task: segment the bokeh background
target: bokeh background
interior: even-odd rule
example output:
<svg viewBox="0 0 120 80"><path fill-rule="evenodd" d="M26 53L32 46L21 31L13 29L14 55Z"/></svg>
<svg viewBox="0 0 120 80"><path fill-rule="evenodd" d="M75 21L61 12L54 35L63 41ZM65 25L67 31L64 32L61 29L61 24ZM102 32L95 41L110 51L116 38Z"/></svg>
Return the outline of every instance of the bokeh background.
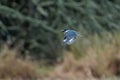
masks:
<svg viewBox="0 0 120 80"><path fill-rule="evenodd" d="M46 78L51 80L55 78L66 79L70 80L71 79L85 79L94 78L92 79L100 78L104 79L105 78L111 78L109 79L118 78L120 75L120 31L120 0L0 0L0 79L29 79L33 80L38 79L42 79ZM62 41L65 34L60 31L66 28L69 29L73 29L79 32L83 37L77 39L76 42L69 46L63 45Z"/></svg>

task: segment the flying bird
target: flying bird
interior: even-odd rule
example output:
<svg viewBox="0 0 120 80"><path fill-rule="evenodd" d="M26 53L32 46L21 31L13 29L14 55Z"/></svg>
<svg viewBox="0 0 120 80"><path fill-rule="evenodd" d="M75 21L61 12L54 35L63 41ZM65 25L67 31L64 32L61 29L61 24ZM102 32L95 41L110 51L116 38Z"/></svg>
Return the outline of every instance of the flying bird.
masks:
<svg viewBox="0 0 120 80"><path fill-rule="evenodd" d="M69 45L76 41L77 37L78 39L79 33L77 31L69 29L64 29L62 32L66 33L65 34L64 38L63 43Z"/></svg>

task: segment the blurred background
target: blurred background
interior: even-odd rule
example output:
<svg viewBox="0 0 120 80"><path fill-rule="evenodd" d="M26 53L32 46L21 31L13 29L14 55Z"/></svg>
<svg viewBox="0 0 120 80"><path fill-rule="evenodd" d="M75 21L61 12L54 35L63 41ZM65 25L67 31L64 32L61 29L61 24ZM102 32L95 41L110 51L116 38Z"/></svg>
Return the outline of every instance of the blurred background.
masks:
<svg viewBox="0 0 120 80"><path fill-rule="evenodd" d="M52 80L53 78L68 79L68 80L82 78L82 79L91 78L116 78L120 76L120 31L120 0L0 0L0 78L5 79L18 79L16 78L25 79L29 79L34 80L39 78L42 79L46 78ZM66 28L69 29L73 29L79 32L79 33L84 36L76 40L76 42L69 46L63 45L62 41L64 37L64 33L60 31Z"/></svg>

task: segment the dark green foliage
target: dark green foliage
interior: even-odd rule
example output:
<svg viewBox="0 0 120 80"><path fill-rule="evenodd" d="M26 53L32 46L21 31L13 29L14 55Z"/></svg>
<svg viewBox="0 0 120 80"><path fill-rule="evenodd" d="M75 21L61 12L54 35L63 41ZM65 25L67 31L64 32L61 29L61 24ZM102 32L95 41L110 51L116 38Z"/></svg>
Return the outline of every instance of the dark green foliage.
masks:
<svg viewBox="0 0 120 80"><path fill-rule="evenodd" d="M61 44L62 40L61 35L62 34L60 31L65 28L70 28L75 29L81 32L82 33L91 34L96 33L100 34L104 31L119 31L120 29L120 1L118 0L0 0L0 35L1 41L6 41L5 43L9 41L10 43L9 42L10 47L16 47L16 45L20 45L22 47L19 47L22 53L22 54L26 55L27 53L33 56L38 59L54 60L55 61L62 55L61 53L62 49Z"/></svg>

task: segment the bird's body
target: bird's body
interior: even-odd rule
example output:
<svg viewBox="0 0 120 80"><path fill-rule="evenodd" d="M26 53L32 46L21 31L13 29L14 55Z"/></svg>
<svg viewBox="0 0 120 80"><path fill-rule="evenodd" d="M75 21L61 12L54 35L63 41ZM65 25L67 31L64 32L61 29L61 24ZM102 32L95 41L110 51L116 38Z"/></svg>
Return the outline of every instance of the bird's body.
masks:
<svg viewBox="0 0 120 80"><path fill-rule="evenodd" d="M62 31L65 32L65 36L63 41L64 43L65 44L70 45L71 44L76 40L79 35L77 31L73 30L66 30Z"/></svg>

